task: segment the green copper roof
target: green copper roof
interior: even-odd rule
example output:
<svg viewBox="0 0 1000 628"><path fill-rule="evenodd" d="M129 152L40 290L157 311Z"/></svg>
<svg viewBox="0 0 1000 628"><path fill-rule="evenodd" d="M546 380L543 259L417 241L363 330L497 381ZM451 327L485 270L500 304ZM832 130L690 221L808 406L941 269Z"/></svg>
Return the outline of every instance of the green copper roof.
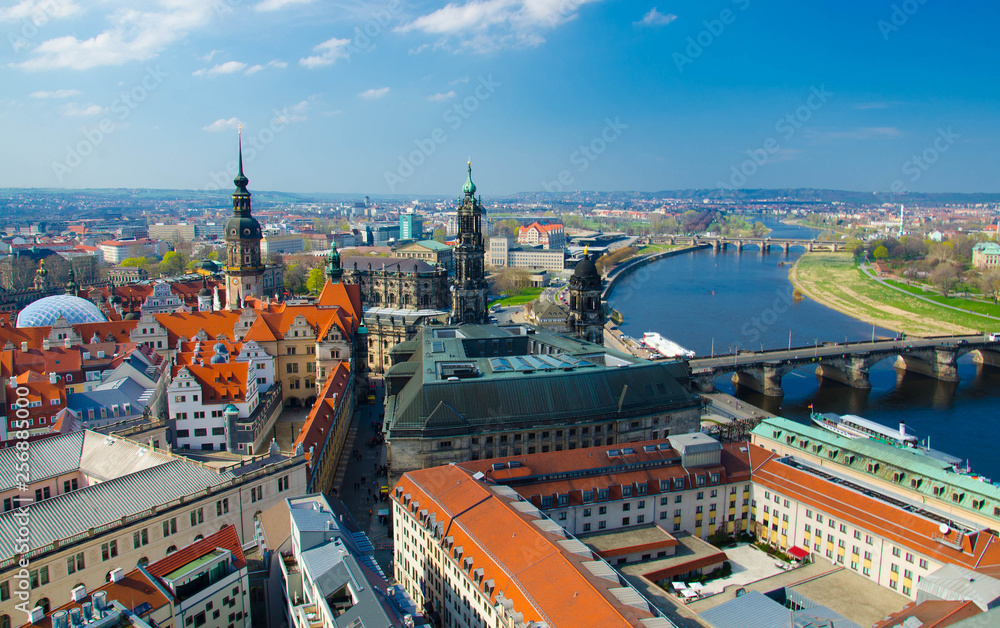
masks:
<svg viewBox="0 0 1000 628"><path fill-rule="evenodd" d="M464 193L469 196L474 195L476 191L476 186L472 180L471 173L471 161L469 161L468 166L468 177L466 182L463 188Z"/></svg>

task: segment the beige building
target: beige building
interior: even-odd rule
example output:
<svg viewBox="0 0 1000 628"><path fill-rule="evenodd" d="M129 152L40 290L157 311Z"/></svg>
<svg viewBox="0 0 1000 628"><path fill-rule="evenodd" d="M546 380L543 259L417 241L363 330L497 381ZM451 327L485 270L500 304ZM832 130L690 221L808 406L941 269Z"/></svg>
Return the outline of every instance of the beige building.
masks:
<svg viewBox="0 0 1000 628"><path fill-rule="evenodd" d="M445 244L432 240L421 240L395 249L393 253L398 258L420 259L433 266L439 265L447 269L451 274L454 270L454 260L452 248Z"/></svg>
<svg viewBox="0 0 1000 628"><path fill-rule="evenodd" d="M562 248L554 249L543 248L543 245L535 245L517 244L512 238L494 236L489 238L489 247L486 253L486 264L495 267L508 267L530 269L540 269L552 271L562 271L565 266L565 253Z"/></svg>
<svg viewBox="0 0 1000 628"><path fill-rule="evenodd" d="M266 455L225 467L213 467L119 438L84 430L31 442L32 466L27 495L41 490L42 498L23 511L15 468L17 448L0 450L2 477L0 497L11 507L0 515L0 590L11 593L0 602L0 615L16 616L21 602L47 610L70 599L71 590L80 585L91 591L107 582L113 569L126 565L146 565L231 524L242 540L254 539L254 516L285 497L306 491L306 461L304 456Z"/></svg>

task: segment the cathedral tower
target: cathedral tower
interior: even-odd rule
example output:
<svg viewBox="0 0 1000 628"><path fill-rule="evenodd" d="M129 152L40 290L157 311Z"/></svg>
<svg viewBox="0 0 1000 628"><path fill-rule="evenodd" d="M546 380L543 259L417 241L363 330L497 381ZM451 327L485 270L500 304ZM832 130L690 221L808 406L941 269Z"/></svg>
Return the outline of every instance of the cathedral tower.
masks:
<svg viewBox="0 0 1000 628"><path fill-rule="evenodd" d="M585 252L582 260L578 262L569 281L569 307L568 328L576 337L599 344L603 344L603 335L605 319L602 301L602 279L593 261Z"/></svg>
<svg viewBox="0 0 1000 628"><path fill-rule="evenodd" d="M468 165L468 178L463 188L464 196L458 212L458 243L454 251L455 269L455 277L453 286L451 320L452 324L481 324L487 321L487 296L488 288L484 273L485 247L481 231L482 215L481 201L475 198L476 187L471 178L471 160Z"/></svg>
<svg viewBox="0 0 1000 628"><path fill-rule="evenodd" d="M239 172L234 181L237 190L232 194L233 208L233 216L226 222L224 235L227 250L225 270L226 282L226 308L231 310L241 308L242 300L248 297L262 298L264 294L264 278L265 266L261 258L261 246L262 234L260 225L251 213L251 195L247 189L248 180L243 171L242 146L240 137L239 158Z"/></svg>

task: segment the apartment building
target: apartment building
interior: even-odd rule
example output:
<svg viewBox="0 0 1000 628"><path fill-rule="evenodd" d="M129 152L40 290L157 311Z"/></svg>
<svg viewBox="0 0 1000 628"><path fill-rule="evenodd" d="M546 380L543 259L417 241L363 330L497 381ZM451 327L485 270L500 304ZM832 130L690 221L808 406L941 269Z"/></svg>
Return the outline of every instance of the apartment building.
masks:
<svg viewBox="0 0 1000 628"><path fill-rule="evenodd" d="M91 590L107 582L110 572L121 565L147 565L231 524L242 539L253 538L255 513L266 509L282 498L304 492L306 485L305 457L268 454L222 467L209 466L124 439L86 430L32 441L30 480L22 492L16 470L18 448L0 449L0 495L4 508L0 523L0 614L15 615L14 606L22 601L8 595L16 591L22 561L31 562L29 603L47 611L56 603L70 599L71 591L80 584ZM36 497L28 507L28 496Z"/></svg>
<svg viewBox="0 0 1000 628"><path fill-rule="evenodd" d="M852 570L911 599L916 599L919 581L946 565L956 565L970 569L995 569L1000 567L1000 547L995 532L970 521L959 513L926 501L905 500L870 483L860 481L829 465L821 466L803 459L774 452L749 444L749 458L753 472L751 514L753 529L758 538L793 553L806 554Z"/></svg>
<svg viewBox="0 0 1000 628"><path fill-rule="evenodd" d="M175 427L176 447L187 449L226 451L253 454L253 450L247 451L247 442L240 442L235 432L245 424L253 422L254 414L260 403L257 378L253 376L252 364L247 362L218 362L215 357L209 364L194 364L176 367L176 372L167 389L169 416ZM225 345L218 343L216 356L228 355ZM248 442L252 449L255 438Z"/></svg>
<svg viewBox="0 0 1000 628"><path fill-rule="evenodd" d="M521 244L540 245L545 249L564 249L566 242L564 226L558 223L544 224L535 222L528 226L519 228L517 234L517 242Z"/></svg>
<svg viewBox="0 0 1000 628"><path fill-rule="evenodd" d="M400 604L386 592L392 590L370 552L363 551L358 543L360 537L344 527L323 495L318 493L287 499L292 550L280 556L281 577L285 587L286 619L291 628L337 628L345 626L411 627L425 624L418 615L405 612L414 610L411 604Z"/></svg>
<svg viewBox="0 0 1000 628"><path fill-rule="evenodd" d="M458 466L451 465L405 473L392 493L395 577L419 607L425 609L434 625L448 627L502 626L506 627L577 626L668 628L674 625L595 553L508 486L494 484Z"/></svg>
<svg viewBox="0 0 1000 628"><path fill-rule="evenodd" d="M33 608L30 625L42 628L67 628L71 626L120 626L176 628L196 625L203 628L234 628L247 625L249 606L247 565L235 527L230 525L219 531L182 548L166 557L144 566L138 566L126 573L123 568L115 568L109 574L109 582L91 591L82 585L73 589L68 602L54 609L46 615L40 607ZM10 616L0 616L0 623L7 627L11 626Z"/></svg>
<svg viewBox="0 0 1000 628"><path fill-rule="evenodd" d="M573 535L633 527L655 522L669 532L687 532L703 539L720 532L735 534L748 529L751 497L751 473L745 444L722 445L706 434L694 433L612 447L606 446L457 463L470 473L482 473L485 480L510 487Z"/></svg>

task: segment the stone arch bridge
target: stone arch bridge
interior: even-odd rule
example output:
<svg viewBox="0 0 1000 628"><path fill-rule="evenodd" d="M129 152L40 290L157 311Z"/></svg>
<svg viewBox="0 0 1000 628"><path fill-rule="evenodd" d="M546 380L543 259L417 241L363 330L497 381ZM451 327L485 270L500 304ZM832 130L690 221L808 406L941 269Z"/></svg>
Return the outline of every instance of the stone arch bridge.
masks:
<svg viewBox="0 0 1000 628"><path fill-rule="evenodd" d="M786 255L793 248L800 248L807 251L840 251L846 249L846 243L842 241L784 238L773 239L769 238L701 236L654 236L649 239L652 244L686 245L693 246L705 245L710 246L716 251L725 250L732 246L738 252L755 247L763 254L773 249L780 248Z"/></svg>
<svg viewBox="0 0 1000 628"><path fill-rule="evenodd" d="M692 389L702 392L712 392L717 376L732 374L734 383L770 396L783 396L782 378L790 372L803 366L815 365L817 375L857 388L870 389L869 370L873 365L886 359L894 359L897 368L945 381L958 381L957 359L968 353L973 353L976 363L1000 367L1000 342L986 335L902 339L847 343L825 343L812 346L762 351L743 351L738 353L711 357L694 358L687 361Z"/></svg>

